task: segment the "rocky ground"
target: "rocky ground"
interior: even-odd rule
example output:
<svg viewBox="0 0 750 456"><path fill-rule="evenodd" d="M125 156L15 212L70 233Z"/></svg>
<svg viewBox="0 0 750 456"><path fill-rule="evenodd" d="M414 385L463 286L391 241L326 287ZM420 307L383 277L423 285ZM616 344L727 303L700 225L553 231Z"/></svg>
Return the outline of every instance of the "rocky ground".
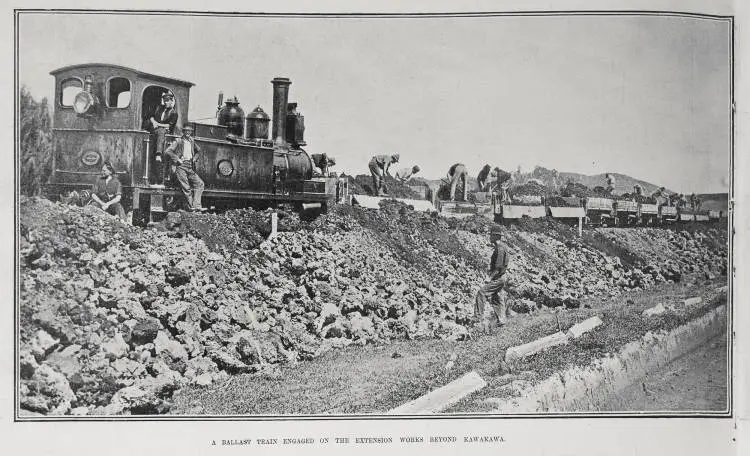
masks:
<svg viewBox="0 0 750 456"><path fill-rule="evenodd" d="M293 364L351 344L378 344L400 339L464 340L470 333L474 294L483 282L491 251L486 240L491 221L476 217L459 221L414 211L399 203L386 201L379 212L344 205L310 222L292 214L280 213L280 232L274 240L266 240L270 227L268 214L245 209L218 214L170 214L166 221L147 230L128 226L93 208L72 207L37 198L20 199L20 399L25 414L64 415L167 413L174 391L186 385L211 385L238 373L268 374L283 364ZM696 229L598 229L578 238L573 229L553 221L534 221L507 228L504 239L512 255L509 273L509 301L514 312L529 313L544 307L576 308L583 296L613 296L661 283L726 274L727 230L713 226Z"/></svg>

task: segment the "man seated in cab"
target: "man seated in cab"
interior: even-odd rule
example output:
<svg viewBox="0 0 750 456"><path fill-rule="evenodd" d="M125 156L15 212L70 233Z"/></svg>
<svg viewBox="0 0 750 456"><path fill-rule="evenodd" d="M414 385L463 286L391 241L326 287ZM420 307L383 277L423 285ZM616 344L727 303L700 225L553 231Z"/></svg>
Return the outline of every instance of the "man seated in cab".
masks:
<svg viewBox="0 0 750 456"><path fill-rule="evenodd" d="M202 205L201 199L204 188L204 182L195 171L195 161L197 154L201 153L201 148L194 140L192 136L194 130L192 125L186 123L182 130L182 136L174 141L168 148L165 153L170 158L172 171L178 182L181 190L187 201L188 210L194 212L207 210Z"/></svg>
<svg viewBox="0 0 750 456"><path fill-rule="evenodd" d="M122 188L113 166L109 162L105 162L102 167L102 172L101 176L94 185L93 191L90 204L97 206L106 212L119 218L124 222L126 219L125 212L121 202Z"/></svg>

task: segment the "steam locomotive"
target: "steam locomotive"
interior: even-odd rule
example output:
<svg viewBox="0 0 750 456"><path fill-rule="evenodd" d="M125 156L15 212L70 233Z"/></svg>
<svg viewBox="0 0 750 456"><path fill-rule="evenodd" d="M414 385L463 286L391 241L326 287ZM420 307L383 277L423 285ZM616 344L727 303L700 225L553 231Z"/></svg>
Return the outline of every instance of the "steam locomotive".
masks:
<svg viewBox="0 0 750 456"><path fill-rule="evenodd" d="M46 187L47 196L55 198L73 191L91 190L98 177L103 163L110 161L123 188L122 203L127 211L133 210L133 224L143 224L179 207L182 193L175 187L161 186L155 171L155 142L149 132L143 129L143 120L154 112L166 91L174 95L179 124L174 135L167 135L167 143L175 139L187 121L191 82L152 74L117 65L90 63L63 67L50 73L55 79L53 171ZM206 207L219 208L249 206L267 207L280 204L288 205L298 210L326 210L329 205L346 200L348 191L347 181L330 175L314 176L315 162L304 148L304 116L294 111L297 103L289 103L289 88L292 82L285 77L271 80L273 87L273 121L259 106L245 117L235 97L230 99L218 110L217 121L212 123L190 122L195 130L194 138L203 151L196 158L196 171L206 183L202 201ZM273 138L268 138L270 121Z"/></svg>

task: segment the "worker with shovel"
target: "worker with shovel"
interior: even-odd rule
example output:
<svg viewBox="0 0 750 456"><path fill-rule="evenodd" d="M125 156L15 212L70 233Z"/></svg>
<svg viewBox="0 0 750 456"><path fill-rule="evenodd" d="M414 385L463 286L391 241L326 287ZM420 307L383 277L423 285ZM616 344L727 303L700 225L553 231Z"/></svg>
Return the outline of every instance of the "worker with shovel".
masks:
<svg viewBox="0 0 750 456"><path fill-rule="evenodd" d="M467 178L468 176L468 171L464 164L456 163L450 167L447 176L450 181L450 200L455 202L455 194L459 182L462 182L463 190L462 200L467 202L468 186Z"/></svg>
<svg viewBox="0 0 750 456"><path fill-rule="evenodd" d="M505 274L507 270L509 261L509 254L507 248L501 241L501 228L498 226L494 226L490 234L490 240L494 249L490 262L490 280L480 288L476 296L475 303L475 317L478 321L482 329L485 333L489 332L489 324L484 317L484 310L489 301L498 319L499 326L503 326L506 322L506 310L505 293L502 292L506 284Z"/></svg>
<svg viewBox="0 0 750 456"><path fill-rule="evenodd" d="M399 154L394 154L392 155L379 155L373 156L369 163L369 169L371 173L373 185L373 189L372 189L374 196L384 196L383 188L383 181L386 175L390 177L391 176L389 170L390 166L399 162L400 156Z"/></svg>

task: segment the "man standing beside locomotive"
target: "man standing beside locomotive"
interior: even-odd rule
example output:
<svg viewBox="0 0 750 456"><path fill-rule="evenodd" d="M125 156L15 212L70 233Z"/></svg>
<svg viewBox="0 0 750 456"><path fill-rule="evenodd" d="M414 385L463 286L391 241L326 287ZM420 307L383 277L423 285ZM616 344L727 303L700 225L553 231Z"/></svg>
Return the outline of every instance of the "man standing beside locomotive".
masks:
<svg viewBox="0 0 750 456"><path fill-rule="evenodd" d="M170 159L172 163L173 172L178 180L180 187L187 200L189 211L204 211L201 202L202 195L204 188L204 182L195 171L195 156L201 152L201 148L194 140L192 136L193 128L191 124L187 124L182 128L183 135L171 144L165 153Z"/></svg>
<svg viewBox="0 0 750 456"><path fill-rule="evenodd" d="M154 173L157 185L163 185L164 178L163 163L163 156L167 133L173 134L179 117L177 111L174 109L175 103L174 95L170 92L165 92L162 96L162 104L157 107L154 113L147 121L146 127L151 133L151 140L154 145L153 149L154 153Z"/></svg>
<svg viewBox="0 0 750 456"><path fill-rule="evenodd" d="M507 309L503 289L506 284L505 274L509 263L509 254L506 247L501 241L501 230L499 226L496 226L491 229L490 240L494 248L490 263L490 280L480 288L476 296L475 303L475 316L484 332L489 332L489 325L484 316L485 307L489 301L497 317L500 327L506 323L506 313Z"/></svg>
<svg viewBox="0 0 750 456"><path fill-rule="evenodd" d="M394 154L392 155L379 155L373 156L368 165L371 173L373 185L373 192L375 196L383 196L384 194L382 187L384 176L390 176L389 167L399 162L400 156L399 154Z"/></svg>

